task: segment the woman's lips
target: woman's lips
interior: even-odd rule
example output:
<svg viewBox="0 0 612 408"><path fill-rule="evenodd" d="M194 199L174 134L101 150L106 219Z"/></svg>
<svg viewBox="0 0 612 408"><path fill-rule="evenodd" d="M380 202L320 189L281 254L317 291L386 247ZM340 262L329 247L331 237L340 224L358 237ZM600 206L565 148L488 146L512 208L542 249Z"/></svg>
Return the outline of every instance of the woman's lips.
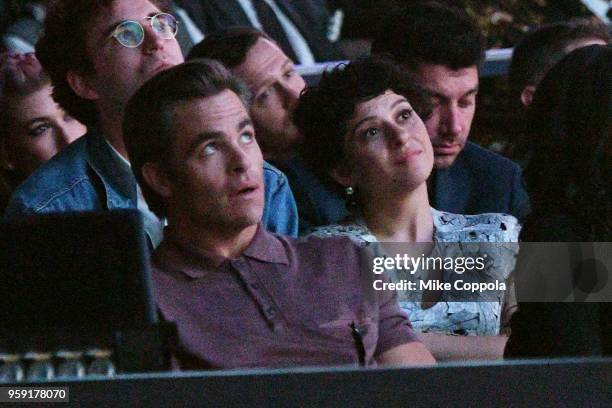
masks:
<svg viewBox="0 0 612 408"><path fill-rule="evenodd" d="M396 161L397 164L402 164L406 162L411 160L422 153L422 149L414 148L412 149L408 149L401 152Z"/></svg>

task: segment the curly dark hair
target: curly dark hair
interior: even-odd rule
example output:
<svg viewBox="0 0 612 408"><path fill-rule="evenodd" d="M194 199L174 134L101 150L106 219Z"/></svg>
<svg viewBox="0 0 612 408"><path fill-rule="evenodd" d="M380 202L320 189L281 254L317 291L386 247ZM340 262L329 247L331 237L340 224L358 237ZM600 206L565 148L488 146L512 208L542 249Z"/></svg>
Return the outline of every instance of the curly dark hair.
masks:
<svg viewBox="0 0 612 408"><path fill-rule="evenodd" d="M612 50L610 46L595 45L575 50L549 71L538 87L527 115L527 127L531 142L531 156L524 174L533 208L533 212L528 220L535 220L552 212L565 214L586 224L591 229L591 240L610 240L612 231L612 138L611 130L612 106Z"/></svg>
<svg viewBox="0 0 612 408"><path fill-rule="evenodd" d="M144 84L129 101L125 110L123 125L124 138L135 177L151 210L159 217L166 217L167 211L164 200L150 187L142 175L142 166L148 162L157 163L171 175L175 164L172 154L175 138L173 118L173 109L176 104L182 101L214 96L225 90L230 90L240 97L245 106L249 106L250 100L249 91L241 80L232 74L218 61L207 59L196 59L171 68L156 75Z"/></svg>
<svg viewBox="0 0 612 408"><path fill-rule="evenodd" d="M43 37L36 43L36 54L43 67L49 74L53 87L53 97L64 110L87 126L95 125L98 120L98 113L94 102L80 97L74 92L67 81L67 73L72 70L83 75L94 75L94 68L86 50L86 42L94 20L105 10L112 8L116 0L56 0L51 2L45 22ZM166 0L148 0L167 13L170 9L170 2Z"/></svg>
<svg viewBox="0 0 612 408"><path fill-rule="evenodd" d="M353 115L358 104L376 97L390 90L399 95L405 96L422 119L428 118L431 112L431 104L428 96L417 84L410 74L399 68L391 59L380 57L370 57L346 64L341 64L331 71L324 73L318 86L306 88L302 93L293 117L294 122L304 138L300 151L305 162L318 177L329 187L339 192L342 188L330 175L331 170L340 165L346 158L344 147L344 136L347 131L347 123Z"/></svg>
<svg viewBox="0 0 612 408"><path fill-rule="evenodd" d="M464 10L432 1L409 4L400 13L389 20L374 37L372 48L372 54L388 53L399 62L413 68L422 63L426 63L447 66L454 70L480 65L484 56L485 39L474 22Z"/></svg>

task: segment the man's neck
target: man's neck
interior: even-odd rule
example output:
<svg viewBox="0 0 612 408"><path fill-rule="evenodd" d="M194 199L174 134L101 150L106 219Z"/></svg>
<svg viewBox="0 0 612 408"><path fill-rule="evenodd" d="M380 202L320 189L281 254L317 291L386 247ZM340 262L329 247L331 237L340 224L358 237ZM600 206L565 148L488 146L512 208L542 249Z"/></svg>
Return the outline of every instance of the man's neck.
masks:
<svg viewBox="0 0 612 408"><path fill-rule="evenodd" d="M233 230L229 227L210 225L205 226L199 225L194 225L193 220L187 220L181 221L169 215L167 231L170 236L181 243L196 248L209 255L216 258L231 259L236 258L242 254L252 241L257 231L258 224L251 225L238 230Z"/></svg>
<svg viewBox="0 0 612 408"><path fill-rule="evenodd" d="M432 215L427 194L427 183L422 183L418 188L408 193L392 196L386 195L380 200L373 201L363 210L364 218L369 229L382 241L407 242L432 242L434 230Z"/></svg>
<svg viewBox="0 0 612 408"><path fill-rule="evenodd" d="M123 115L115 110L111 111L100 108L99 111L99 125L104 136L117 152L127 160L129 161L127 150L123 139L122 128Z"/></svg>

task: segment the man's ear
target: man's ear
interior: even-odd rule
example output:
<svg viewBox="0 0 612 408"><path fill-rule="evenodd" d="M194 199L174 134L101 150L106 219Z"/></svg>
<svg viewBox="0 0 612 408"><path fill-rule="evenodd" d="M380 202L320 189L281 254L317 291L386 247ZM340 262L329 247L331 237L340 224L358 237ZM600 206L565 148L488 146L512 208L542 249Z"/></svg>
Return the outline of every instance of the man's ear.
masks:
<svg viewBox="0 0 612 408"><path fill-rule="evenodd" d="M330 172L330 176L338 183L345 187L353 186L353 182L351 172L349 168L344 164L340 164L332 169Z"/></svg>
<svg viewBox="0 0 612 408"><path fill-rule="evenodd" d="M521 101L525 107L529 107L532 102L534 94L535 94L536 88L534 85L527 85L522 91L520 97Z"/></svg>
<svg viewBox="0 0 612 408"><path fill-rule="evenodd" d="M72 70L69 70L66 76L66 80L74 92L80 97L84 99L93 100L97 100L99 97L98 93L96 92L90 84L90 81L82 75Z"/></svg>
<svg viewBox="0 0 612 408"><path fill-rule="evenodd" d="M171 184L169 180L167 172L156 163L148 162L143 164L141 171L142 175L149 187L155 191L159 195L165 198L169 198L173 195Z"/></svg>

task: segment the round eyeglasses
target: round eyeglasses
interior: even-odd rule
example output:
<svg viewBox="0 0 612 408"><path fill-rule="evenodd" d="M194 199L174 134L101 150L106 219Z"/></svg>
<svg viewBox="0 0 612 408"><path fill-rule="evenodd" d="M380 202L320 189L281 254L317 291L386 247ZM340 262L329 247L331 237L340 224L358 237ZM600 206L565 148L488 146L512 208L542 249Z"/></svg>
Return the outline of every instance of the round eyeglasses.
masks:
<svg viewBox="0 0 612 408"><path fill-rule="evenodd" d="M122 46L129 48L135 48L140 46L144 42L145 33L143 25L139 22L134 20L126 20L117 25L108 38L114 37ZM152 28L157 35L164 39L174 39L178 31L178 22L175 17L167 13L159 13L152 16L145 17L144 20L149 20Z"/></svg>

